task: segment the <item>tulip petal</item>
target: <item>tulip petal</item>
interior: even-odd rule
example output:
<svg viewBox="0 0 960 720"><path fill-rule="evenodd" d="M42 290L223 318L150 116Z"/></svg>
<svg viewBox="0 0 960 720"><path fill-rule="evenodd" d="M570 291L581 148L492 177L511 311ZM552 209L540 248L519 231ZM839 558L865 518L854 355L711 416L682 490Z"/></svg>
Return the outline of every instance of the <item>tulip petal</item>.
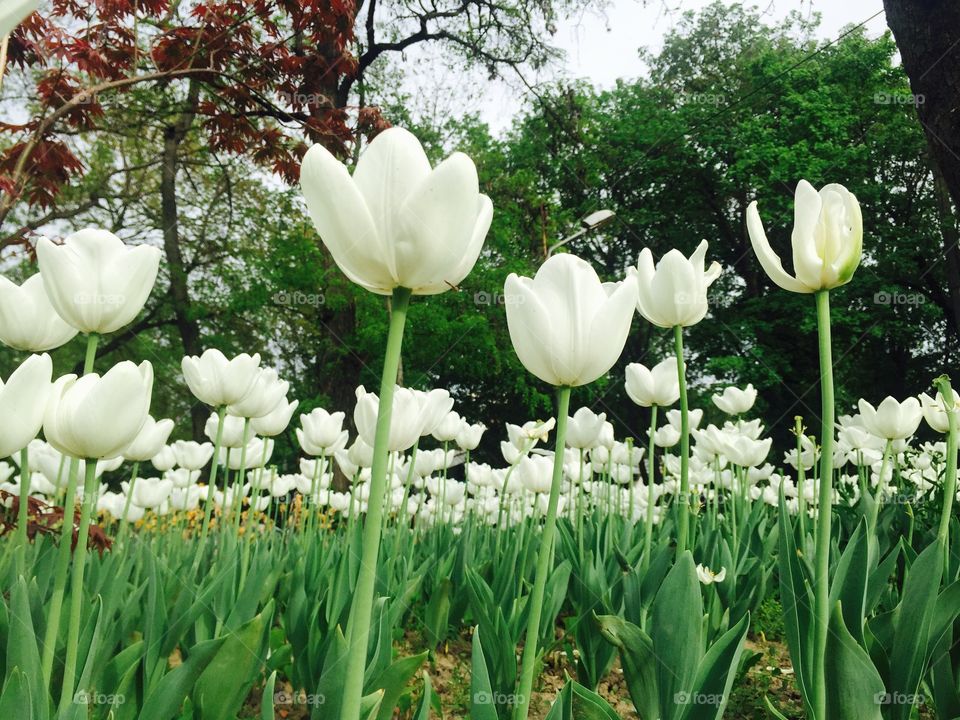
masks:
<svg viewBox="0 0 960 720"><path fill-rule="evenodd" d="M746 215L747 227L752 246L763 269L773 282L785 290L800 293L811 293L815 291L787 273L784 269L780 258L773 250L766 236L758 211L756 201L752 201L748 207Z"/></svg>

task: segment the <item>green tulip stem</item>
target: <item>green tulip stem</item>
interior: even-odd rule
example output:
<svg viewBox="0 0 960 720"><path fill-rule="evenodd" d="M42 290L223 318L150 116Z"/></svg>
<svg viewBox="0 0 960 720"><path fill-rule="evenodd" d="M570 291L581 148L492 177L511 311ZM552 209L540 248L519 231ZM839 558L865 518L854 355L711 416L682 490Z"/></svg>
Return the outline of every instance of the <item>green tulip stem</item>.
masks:
<svg viewBox="0 0 960 720"><path fill-rule="evenodd" d="M805 469L802 460L802 443L803 433L802 416L795 416L795 431L797 440L796 444L797 454L797 481L798 515L801 531L801 537L806 538L806 520L805 479Z"/></svg>
<svg viewBox="0 0 960 720"><path fill-rule="evenodd" d="M85 462L84 494L81 507L81 514L72 568L70 610L63 680L61 691L60 706L61 710L67 707L73 700L82 611L84 603L83 587L90 522L92 511L96 501L97 471L97 459L88 458Z"/></svg>
<svg viewBox="0 0 960 720"><path fill-rule="evenodd" d="M651 405L650 434L648 448L648 475L647 504L645 521L644 550L641 566L641 570L644 574L649 566L652 549L652 541L655 499L654 494L656 465L655 464L655 447L654 437L657 427L658 405Z"/></svg>
<svg viewBox="0 0 960 720"><path fill-rule="evenodd" d="M949 529L952 512L952 508L957 488L958 432L957 412L954 408L953 400L954 396L950 381L947 376L942 376L934 381L943 399L944 406L947 410L948 425L946 459L946 467L943 485L943 502L938 531L938 539L943 546L945 553L949 553ZM949 567L945 567L945 572L949 572Z"/></svg>
<svg viewBox="0 0 960 720"><path fill-rule="evenodd" d="M17 556L16 564L18 577L24 575L26 562L26 551L28 540L27 530L30 483L28 448L24 447L20 452L20 468L21 472L17 527Z"/></svg>
<svg viewBox="0 0 960 720"><path fill-rule="evenodd" d="M535 668L538 655L538 642L546 582L550 571L550 562L553 556L553 547L557 521L557 513L562 480L566 429L571 393L571 387L559 387L558 391L555 453L552 479L546 519L539 547L534 585L528 603L529 609L522 660L519 690L513 720L526 720L528 715Z"/></svg>
<svg viewBox="0 0 960 720"><path fill-rule="evenodd" d="M814 579L815 601L815 625L814 632L812 717L819 719L826 718L826 690L827 684L825 659L830 613L830 592L829 581L832 505L834 418L835 414L829 295L827 290L815 292L818 333L821 395L821 449L816 530L815 571Z"/></svg>
<svg viewBox="0 0 960 720"><path fill-rule="evenodd" d="M244 418L243 428L241 438L244 443L241 449L240 465L239 472L235 480L233 494L229 507L229 513L233 520L235 534L238 534L243 513L243 490L245 482L247 451L247 436L250 420L249 418ZM267 441L265 437L262 441L265 449Z"/></svg>
<svg viewBox="0 0 960 720"><path fill-rule="evenodd" d="M409 289L399 287L394 290L380 391L367 512L363 522L362 554L356 587L348 623L349 645L340 720L359 720L367 655L368 642L375 591L376 574L380 548L382 515L384 509L386 477L394 391L397 380L405 322L411 294Z"/></svg>
<svg viewBox="0 0 960 720"><path fill-rule="evenodd" d="M885 443L882 455L881 466L876 490L873 496L873 502L870 507L870 514L868 518L868 528L871 532L875 532L877 526L880 506L883 502L884 480L887 468L890 462L893 445L893 439L887 439Z"/></svg>
<svg viewBox="0 0 960 720"><path fill-rule="evenodd" d="M688 543L690 516L688 505L690 501L689 492L689 466L690 444L689 410L685 374L685 365L683 353L683 327L677 324L674 328L674 338L678 372L681 416L681 452L680 457L681 471L680 486L678 496L679 505L678 522L677 557L679 557L686 551Z"/></svg>
<svg viewBox="0 0 960 720"><path fill-rule="evenodd" d="M140 462L134 462L128 487L125 500L124 507L121 518L121 525L118 532L117 541L118 548L123 545L127 530L129 524L127 520L134 490L140 466Z"/></svg>
<svg viewBox="0 0 960 720"><path fill-rule="evenodd" d="M68 483L63 508L64 512L61 538L54 571L54 581L43 644L42 671L45 690L49 693L54 657L56 649L67 576L71 556L74 525L73 520L79 459L70 458L68 469ZM87 335L87 342L83 373L88 374L92 372L99 338L97 334L92 333Z"/></svg>
<svg viewBox="0 0 960 720"><path fill-rule="evenodd" d="M208 488L204 511L204 518L199 542L197 546L191 574L195 575L198 570L207 539L216 486L217 472L225 422L226 406L217 408L218 421L208 483Z"/></svg>

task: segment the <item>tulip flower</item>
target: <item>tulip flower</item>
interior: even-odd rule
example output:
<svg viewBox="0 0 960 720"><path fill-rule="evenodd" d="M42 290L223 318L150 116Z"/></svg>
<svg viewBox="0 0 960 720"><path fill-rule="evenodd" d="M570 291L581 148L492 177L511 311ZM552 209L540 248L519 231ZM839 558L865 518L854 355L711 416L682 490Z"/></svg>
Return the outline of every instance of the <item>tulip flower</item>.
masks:
<svg viewBox="0 0 960 720"><path fill-rule="evenodd" d="M888 440L904 439L914 435L923 417L920 401L915 397L910 397L901 403L889 395L876 408L864 399L859 400L858 405L863 423L866 429L878 437Z"/></svg>
<svg viewBox="0 0 960 720"><path fill-rule="evenodd" d="M960 396L953 390L953 402L948 404L944 400L943 394L938 392L935 399L931 397L926 393L921 393L919 397L921 405L922 414L928 425L937 433L944 434L949 433L949 414L956 414L960 407Z"/></svg>
<svg viewBox="0 0 960 720"><path fill-rule="evenodd" d="M175 467L177 463L177 457L172 447L168 446L164 446L150 459L151 463L157 471L164 472Z"/></svg>
<svg viewBox="0 0 960 720"><path fill-rule="evenodd" d="M44 411L51 390L52 362L48 354L30 356L8 377L6 382L0 381L0 457L7 457L24 448L36 437L43 423Z"/></svg>
<svg viewBox="0 0 960 720"><path fill-rule="evenodd" d="M254 376L254 380L248 392L240 401L228 404L227 409L228 415L249 419L262 417L271 413L284 400L289 388L289 383L280 380L276 371L271 368L263 368Z"/></svg>
<svg viewBox="0 0 960 720"><path fill-rule="evenodd" d="M626 377L625 386L627 394L634 403L642 407L668 407L677 401L680 393L676 358L669 356L650 369L639 363L631 363L626 366L625 373Z"/></svg>
<svg viewBox="0 0 960 720"><path fill-rule="evenodd" d="M392 415L387 447L389 451L405 451L411 448L421 436L423 419L422 406L422 398L410 389L398 387L394 391ZM369 393L361 386L357 390L357 402L354 412L354 420L358 434L366 444L373 446L375 441L376 427L378 417L379 399L375 394Z"/></svg>
<svg viewBox="0 0 960 720"><path fill-rule="evenodd" d="M342 412L329 413L322 408L316 408L308 414L299 415L302 428L296 429L296 435L301 446L306 453L312 455L332 454L326 451L338 445L343 432L342 425L346 415Z"/></svg>
<svg viewBox="0 0 960 720"><path fill-rule="evenodd" d="M431 434L437 440L442 443L447 443L455 440L463 424L463 420L457 412L453 411L448 411L436 424Z"/></svg>
<svg viewBox="0 0 960 720"><path fill-rule="evenodd" d="M253 438L254 432L245 418L229 415L223 416L222 423L219 414L215 412L209 416L204 428L205 435L212 441L216 441L218 433L220 434L219 448L241 448Z"/></svg>
<svg viewBox="0 0 960 720"><path fill-rule="evenodd" d="M637 283L631 276L618 283L603 284L590 264L570 254L559 254L551 257L541 266L533 279L509 275L503 292L510 300L506 305L508 328L514 348L523 365L535 376L557 387L574 387L590 383L605 374L620 357L628 334L637 297Z"/></svg>
<svg viewBox="0 0 960 720"><path fill-rule="evenodd" d="M481 423L475 424L464 422L456 436L456 443L459 448L468 452L475 450L478 446L486 429L485 425Z"/></svg>
<svg viewBox="0 0 960 720"><path fill-rule="evenodd" d="M710 568L698 563L696 567L697 576L700 582L705 585L722 582L725 578L727 569L723 568L718 572L714 573Z"/></svg>
<svg viewBox="0 0 960 720"><path fill-rule="evenodd" d="M434 434L437 427L447 416L451 411L454 402L447 390L443 389L434 389L428 392L415 391L421 398L421 405L423 409L422 430L422 436Z"/></svg>
<svg viewBox="0 0 960 720"><path fill-rule="evenodd" d="M543 533L538 555L534 586L531 593L516 714L517 720L526 720L537 655L537 641L543 598L555 534L564 456L567 420L571 388L592 382L606 373L619 359L628 335L637 298L637 281L631 276L618 283L602 283L590 264L570 254L560 254L548 258L532 279L509 275L504 288L509 333L518 357L525 367L538 378L558 387L557 430L553 472Z"/></svg>
<svg viewBox="0 0 960 720"><path fill-rule="evenodd" d="M566 445L573 448L586 449L596 446L606 418L606 413L597 414L586 407L580 407L573 416L567 418L567 436Z"/></svg>
<svg viewBox="0 0 960 720"><path fill-rule="evenodd" d="M64 321L86 334L107 334L128 325L141 311L155 283L161 254L159 249L148 245L128 246L115 235L105 230L89 228L72 234L59 246L45 238L41 238L36 249L42 280L51 304Z"/></svg>
<svg viewBox="0 0 960 720"><path fill-rule="evenodd" d="M61 377L55 382L45 411L43 426L47 441L57 450L72 457L88 459L111 458L122 455L138 435L148 416L153 384L153 368L148 360L138 366L127 360L116 365L101 377L92 373L78 379L74 374Z"/></svg>
<svg viewBox="0 0 960 720"><path fill-rule="evenodd" d="M808 293L831 289L849 283L859 264L862 252L862 219L859 204L855 196L840 184L828 184L818 192L805 180L800 180L795 191L795 221L791 239L795 276L789 275L784 269L780 258L773 251L764 231L755 200L747 208L747 229L755 252L765 272L780 287L791 292Z"/></svg>
<svg viewBox="0 0 960 720"><path fill-rule="evenodd" d="M174 422L171 418L158 421L148 415L139 433L131 444L123 453L123 457L134 462L145 462L156 456L164 447L168 438L174 427Z"/></svg>
<svg viewBox="0 0 960 720"><path fill-rule="evenodd" d="M0 38L3 38L12 32L16 27L39 7L39 0L6 0L0 10Z"/></svg>
<svg viewBox="0 0 960 720"><path fill-rule="evenodd" d="M194 441L186 441L178 440L172 444L172 451L176 459L176 464L181 468L191 471L198 471L204 467L212 457L214 448L211 443L198 443Z"/></svg>
<svg viewBox="0 0 960 720"><path fill-rule="evenodd" d="M835 410L830 319L829 290L849 282L860 262L862 251L862 218L856 197L841 185L831 184L824 186L819 193L806 181L800 180L795 193L795 221L791 240L795 276L789 275L767 241L755 201L747 209L746 222L752 245L763 269L778 286L791 292L814 293L817 312L819 359L821 378L821 449L818 495L818 507L829 508L833 495L833 451ZM804 698L813 717L821 718L827 715L825 658L831 610L830 591L830 557L832 512L820 512L817 519L813 577L814 595L814 620L811 676L812 696Z"/></svg>
<svg viewBox="0 0 960 720"><path fill-rule="evenodd" d="M53 307L47 295L41 276L37 274L27 279L22 285L18 286L4 277L0 277L0 342L18 350L33 352L42 352L62 346L77 334L77 329L64 321Z"/></svg>
<svg viewBox="0 0 960 720"><path fill-rule="evenodd" d="M299 401L295 400L289 403L284 396L271 412L264 416L252 418L250 425L253 431L260 436L274 437L284 432L289 425L293 414L299 405Z"/></svg>
<svg viewBox="0 0 960 720"><path fill-rule="evenodd" d="M474 267L492 218L492 205L488 197L480 193L475 166L465 154L455 153L432 170L421 145L411 133L396 127L380 133L361 154L352 178L345 166L321 145L314 145L303 158L300 183L312 221L338 266L351 281L377 294L390 295L395 288L407 288L415 295L439 294L457 286Z"/></svg>
<svg viewBox="0 0 960 720"><path fill-rule="evenodd" d="M714 262L705 271L705 257L708 246L707 241L702 241L688 260L678 249L669 250L655 267L651 251L646 247L640 254L636 268L631 268L631 275L637 279L639 291L637 307L641 315L654 325L665 328L686 327L699 323L706 314L708 307L706 292L709 286L719 277L721 270L719 263Z"/></svg>
<svg viewBox="0 0 960 720"><path fill-rule="evenodd" d="M714 394L711 398L714 404L723 412L729 415L734 416L741 415L749 411L753 406L757 397L757 393L752 384L748 384L743 390L733 386L727 387L721 394Z"/></svg>
<svg viewBox="0 0 960 720"><path fill-rule="evenodd" d="M249 355L244 353L229 360L218 349L208 349L200 356L185 356L181 363L183 375L192 394L202 402L215 408L219 408L240 403L252 389L260 371L260 354Z"/></svg>

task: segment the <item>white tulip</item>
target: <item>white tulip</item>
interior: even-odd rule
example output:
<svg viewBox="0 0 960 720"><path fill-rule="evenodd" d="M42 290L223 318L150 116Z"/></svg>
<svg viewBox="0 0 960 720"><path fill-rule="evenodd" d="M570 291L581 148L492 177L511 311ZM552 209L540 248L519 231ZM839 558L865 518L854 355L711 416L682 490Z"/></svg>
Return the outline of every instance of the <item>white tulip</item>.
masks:
<svg viewBox="0 0 960 720"><path fill-rule="evenodd" d="M121 455L139 433L148 415L153 385L153 367L147 360L138 366L131 362L125 361L116 365L101 377L93 372L80 378L70 375L59 378L54 385L45 413L43 427L46 440L61 452L76 458L114 458Z"/></svg>
<svg viewBox="0 0 960 720"><path fill-rule="evenodd" d="M43 422L45 408L53 389L51 384L52 370L52 361L48 354L30 356L14 370L5 383L0 379L0 457L7 457L26 447L37 435Z"/></svg>
<svg viewBox="0 0 960 720"><path fill-rule="evenodd" d="M459 414L453 411L448 411L435 426L432 432L433 437L440 442L451 442L455 440L462 426L463 422Z"/></svg>
<svg viewBox="0 0 960 720"><path fill-rule="evenodd" d="M492 218L492 203L480 192L474 163L464 154L456 152L432 170L421 145L412 134L397 127L380 133L361 154L352 178L345 166L321 145L314 145L304 156L301 168L301 186L314 226L339 267L351 281L375 293L389 295L397 287L409 288L416 295L438 294L457 286L474 267Z"/></svg>
<svg viewBox="0 0 960 720"><path fill-rule="evenodd" d="M751 384L747 384L746 388L742 389L732 386L727 387L722 393L712 395L711 399L716 406L723 412L729 415L734 416L740 415L749 411L753 406L757 397L757 392Z"/></svg>
<svg viewBox="0 0 960 720"><path fill-rule="evenodd" d="M202 402L216 408L227 406L241 402L250 391L259 373L260 359L259 354L250 355L243 353L229 360L218 349L208 349L200 356L184 356L181 365L183 374L191 393Z"/></svg>
<svg viewBox="0 0 960 720"><path fill-rule="evenodd" d="M938 392L935 399L923 392L919 397L923 416L929 426L936 432L943 434L949 432L949 422L948 413L956 414L960 407L960 395L952 389L954 400L948 407L942 394Z"/></svg>
<svg viewBox="0 0 960 720"><path fill-rule="evenodd" d="M606 419L606 413L597 414L586 407L580 407L572 417L567 417L567 425L566 446L571 448L588 449L598 444L599 437Z"/></svg>
<svg viewBox="0 0 960 720"><path fill-rule="evenodd" d="M155 420L152 416L148 415L139 433L132 443L123 453L123 457L128 461L145 462L156 456L164 447L168 438L174 427L174 421L170 419Z"/></svg>
<svg viewBox="0 0 960 720"><path fill-rule="evenodd" d="M781 259L772 249L764 231L755 200L748 207L746 215L748 233L755 252L765 272L780 287L791 292L810 293L834 288L849 283L861 260L863 231L860 207L855 196L840 184L827 184L818 193L806 180L801 180L796 187L794 206L795 220L791 239L795 276L791 276L784 270Z"/></svg>
<svg viewBox="0 0 960 720"><path fill-rule="evenodd" d="M707 585L721 582L725 579L726 573L726 569L722 567L720 571L715 573L709 568L701 564L697 564L696 570L698 578L702 584Z"/></svg>
<svg viewBox="0 0 960 720"><path fill-rule="evenodd" d="M666 358L650 369L639 363L629 363L625 369L625 388L628 395L633 402L642 407L656 406L661 407L667 407L678 401L680 393L677 362L674 355Z"/></svg>
<svg viewBox="0 0 960 720"><path fill-rule="evenodd" d="M60 246L45 238L39 240L36 250L41 277L51 304L62 319L83 333L107 334L128 325L141 311L155 283L161 254L159 249L148 245L128 246L117 236L105 230L91 228L79 231L67 237Z"/></svg>
<svg viewBox="0 0 960 720"><path fill-rule="evenodd" d="M223 425L221 433L221 448L239 448L251 441L255 434L254 430L244 418L226 414L223 419ZM216 442L220 419L215 411L209 417L205 425L204 433L211 441Z"/></svg>
<svg viewBox="0 0 960 720"><path fill-rule="evenodd" d="M412 447L421 436L423 419L422 406L422 398L408 388L397 386L394 392L390 428L387 444L388 451L405 451ZM377 395L366 392L362 386L357 389L357 402L354 412L354 421L359 435L367 445L373 447L379 408L379 399Z"/></svg>
<svg viewBox="0 0 960 720"><path fill-rule="evenodd" d="M177 462L177 458L171 446L164 446L150 459L153 466L160 472L165 472L176 466Z"/></svg>
<svg viewBox="0 0 960 720"><path fill-rule="evenodd" d="M177 466L190 470L199 470L207 465L213 454L214 449L212 443L198 443L194 441L187 441L179 440L173 443L172 448L176 461Z"/></svg>
<svg viewBox="0 0 960 720"><path fill-rule="evenodd" d="M447 416L451 411L454 402L447 390L443 389L434 389L428 392L414 390L420 397L423 410L423 425L422 436L434 434L437 427Z"/></svg>
<svg viewBox="0 0 960 720"><path fill-rule="evenodd" d="M875 409L870 403L863 399L859 400L858 405L864 426L872 433L878 437L889 440L906 439L915 433L923 416L919 400L915 397L909 397L901 403L888 395Z"/></svg>
<svg viewBox="0 0 960 720"><path fill-rule="evenodd" d="M133 483L131 492L129 483L125 481L120 484L125 494L130 494L132 504L145 509L156 509L168 499L174 487L172 480L168 479L146 478L137 478Z"/></svg>
<svg viewBox="0 0 960 720"><path fill-rule="evenodd" d="M342 427L345 416L344 412L329 413L322 408L316 408L308 414L300 414L300 421L303 429L297 429L296 434L301 446L306 453L312 455L330 454L329 449L339 445L343 434Z"/></svg>
<svg viewBox="0 0 960 720"><path fill-rule="evenodd" d="M40 275L35 274L18 286L0 275L0 342L19 350L34 352L42 352L62 346L77 334L78 330L63 320L51 304Z"/></svg>
<svg viewBox="0 0 960 720"><path fill-rule="evenodd" d="M694 325L704 318L708 309L707 288L719 277L721 270L719 263L714 262L705 271L705 260L708 244L704 239L688 259L677 249L669 250L655 267L651 251L646 247L640 254L636 268L630 270L631 276L637 278L639 290L637 308L641 315L654 325L666 328Z"/></svg>
<svg viewBox="0 0 960 720"><path fill-rule="evenodd" d="M293 414L299 405L299 401L288 402L284 396L278 403L271 412L263 416L252 418L250 425L254 432L262 436L274 437L284 432L289 425Z"/></svg>
<svg viewBox="0 0 960 720"><path fill-rule="evenodd" d="M456 437L456 443L459 448L466 451L474 451L478 446L487 428L483 423L471 424L467 422L463 422Z"/></svg>
<svg viewBox="0 0 960 720"><path fill-rule="evenodd" d="M538 455L529 455L522 458L517 466L516 473L522 486L532 493L549 493L551 488L554 459L548 456Z"/></svg>
<svg viewBox="0 0 960 720"><path fill-rule="evenodd" d="M602 283L590 264L570 254L559 254L549 258L531 279L511 273L505 282L506 309L509 333L516 353L527 370L540 379L553 385L574 387L591 383L606 373L619 359L628 335L637 298L637 282L631 276L618 283Z"/></svg>
<svg viewBox="0 0 960 720"><path fill-rule="evenodd" d="M276 371L272 368L262 368L255 376L252 385L247 393L240 401L227 405L227 414L244 418L258 418L268 415L276 409L284 399L290 386L288 382L280 380Z"/></svg>

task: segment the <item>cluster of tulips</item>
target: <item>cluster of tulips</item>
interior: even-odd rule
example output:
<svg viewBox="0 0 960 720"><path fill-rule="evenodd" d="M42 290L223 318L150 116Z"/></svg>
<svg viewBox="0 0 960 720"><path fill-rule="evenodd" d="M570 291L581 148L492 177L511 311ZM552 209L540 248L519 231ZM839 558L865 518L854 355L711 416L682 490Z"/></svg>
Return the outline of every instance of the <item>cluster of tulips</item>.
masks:
<svg viewBox="0 0 960 720"><path fill-rule="evenodd" d="M93 228L37 245L39 272L19 285L0 277L0 342L30 354L0 386L0 459L0 499L7 510L8 550L0 566L8 592L2 607L0 716L10 717L233 718L256 690L264 718L291 698L309 705L312 718L393 718L396 711L427 719L435 705L429 677L413 682L428 653L396 658L392 640L405 621L417 617L431 651L463 624L472 628L471 718L526 720L547 653L573 643L576 675L554 700L548 717L618 717L596 691L617 657L637 712L643 720L723 716L733 682L754 656L744 645L751 614L772 592L780 598L796 683L809 719L910 718L926 696L942 718L960 715L959 659L951 651L960 604L958 538L952 508L956 496L958 394L940 377L935 396L859 403L859 414L835 418L828 291L851 281L861 257L862 228L858 200L840 185L797 185L791 276L768 243L754 202L746 222L759 261L777 286L816 298L823 407L819 440L797 420L796 445L776 468L761 421L748 418L757 396L753 387L728 387L711 398L723 424L704 424L704 410L688 406L683 330L708 316L708 289L722 272L703 241L689 258L673 249L657 262L646 248L620 281L603 283L589 263L570 254L553 255L532 278L509 275L503 292L511 341L526 370L556 388L556 417L506 425L500 468L470 460L487 428L459 416L446 389L417 390L396 385L407 311L412 296L442 293L460 285L481 253L493 210L470 159L458 152L432 168L418 141L403 129L389 129L369 144L352 173L319 145L304 156L301 183L308 210L323 243L348 279L392 301L380 392L357 388L351 435L344 412L313 408L294 429L303 455L291 473L271 465L275 438L288 431L298 408L286 382L256 354L228 358L215 348L182 360L183 382L211 411L204 443L170 439L175 423L150 417L153 367L125 361L95 373L98 340L127 326L142 309L157 277L160 251ZM572 391L604 376L618 363L636 315L672 334L673 354L652 367L627 365L623 392L651 413L646 438L618 440L604 414L570 407ZM82 374L55 378L49 354L79 333L87 339ZM910 443L924 418L942 442ZM115 538L87 553L98 522ZM126 479L113 491L102 479L117 471Z"/></svg>

